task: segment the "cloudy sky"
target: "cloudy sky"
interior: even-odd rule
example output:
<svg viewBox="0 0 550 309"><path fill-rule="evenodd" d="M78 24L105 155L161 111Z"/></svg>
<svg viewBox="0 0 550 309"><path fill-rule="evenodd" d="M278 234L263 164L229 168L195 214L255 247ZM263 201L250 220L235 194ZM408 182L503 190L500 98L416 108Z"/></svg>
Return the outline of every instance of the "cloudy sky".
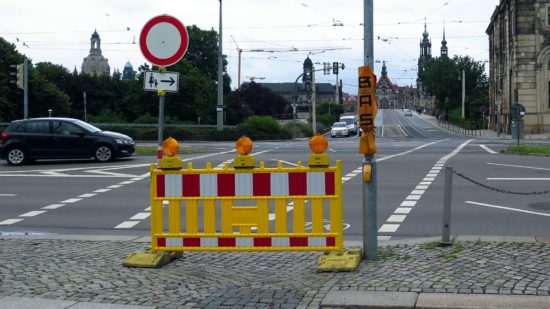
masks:
<svg viewBox="0 0 550 309"><path fill-rule="evenodd" d="M346 65L340 76L344 84L344 92L356 94L357 67L363 65L363 0L223 0L223 49L228 58L228 70L232 80L232 88L237 88L238 48L242 49L241 81L246 81L252 78L262 82L293 82L302 72L302 61L309 55L317 68L322 68L324 62L340 62ZM115 68L121 70L128 60L136 68L146 62L139 47L139 35L145 23L155 16L165 14L174 16L186 25L194 24L203 29L218 29L219 0L157 0L153 1L135 0L50 0L46 1L28 0L0 0L0 36L17 46L18 51L28 56L35 62L49 62L80 71L83 58L89 54L91 33L96 29L100 36L103 55L108 58L112 73ZM432 43L432 55L438 56L444 27L450 55L468 55L478 61L488 60L488 40L485 31L498 0L374 0L374 41L375 71L378 75L385 60L389 77L395 83L402 86L415 84L419 42L426 22ZM335 82L336 76L319 73L315 76L318 82ZM252 52L251 48L278 52ZM296 53L284 50L299 49Z"/></svg>

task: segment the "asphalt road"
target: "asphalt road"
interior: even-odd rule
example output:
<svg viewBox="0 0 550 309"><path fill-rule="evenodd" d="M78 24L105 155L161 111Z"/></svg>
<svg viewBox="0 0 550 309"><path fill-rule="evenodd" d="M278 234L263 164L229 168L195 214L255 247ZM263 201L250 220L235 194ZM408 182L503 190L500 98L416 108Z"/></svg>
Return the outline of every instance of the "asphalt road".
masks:
<svg viewBox="0 0 550 309"><path fill-rule="evenodd" d="M451 230L453 234L468 235L544 236L550 235L550 194L535 194L550 189L550 160L546 157L499 154L505 146L501 140L464 137L453 133L447 133L416 116L405 117L400 110L381 110L376 120L378 153L377 208L378 231L382 239L441 235L445 168L449 166L474 181L482 183L484 187L454 175L452 190L452 221ZM118 234L123 235L149 235L149 186L148 177L149 165L157 160L152 156L136 156L104 164L91 161L47 161L21 167L12 167L0 162L0 233ZM357 153L358 138L353 136L346 138L329 138L328 154L332 161L341 160L343 164L343 175L345 239L360 240L362 235L362 184L359 170L363 156ZM299 160L306 162L309 151L307 140L277 142L255 142L253 152L257 161L264 161L268 167L283 161L284 166L293 166ZM191 162L195 168L203 168L209 161L214 166L221 166L235 157L234 142L204 143L191 144L202 152L182 156L186 162ZM498 191L515 191L532 194L503 193Z"/></svg>

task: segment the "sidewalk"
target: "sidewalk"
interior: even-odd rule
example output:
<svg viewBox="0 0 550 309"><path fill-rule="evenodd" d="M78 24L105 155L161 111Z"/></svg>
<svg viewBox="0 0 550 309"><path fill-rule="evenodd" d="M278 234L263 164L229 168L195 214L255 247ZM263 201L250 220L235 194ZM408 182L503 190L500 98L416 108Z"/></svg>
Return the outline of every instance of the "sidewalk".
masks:
<svg viewBox="0 0 550 309"><path fill-rule="evenodd" d="M0 235L0 260L0 308L42 308L105 308L109 309L182 308L393 308L550 308L550 237L458 237L453 247L438 247L438 238L430 238L379 242L379 261L362 261L357 271L349 273L316 273L317 252L187 252L180 258L159 269L125 268L121 263L130 253L143 250L148 244L148 239L128 236L73 236L39 235L30 236ZM348 247L358 243L345 243Z"/></svg>

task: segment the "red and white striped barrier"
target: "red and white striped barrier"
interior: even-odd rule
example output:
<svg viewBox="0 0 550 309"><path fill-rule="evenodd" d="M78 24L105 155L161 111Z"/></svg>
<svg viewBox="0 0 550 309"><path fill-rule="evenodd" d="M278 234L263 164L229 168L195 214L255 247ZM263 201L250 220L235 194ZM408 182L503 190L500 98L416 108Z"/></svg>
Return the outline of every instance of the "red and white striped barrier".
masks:
<svg viewBox="0 0 550 309"><path fill-rule="evenodd" d="M157 197L209 197L260 196L304 196L335 195L335 179L334 172L276 172L272 173L234 173L186 174L156 174L157 191Z"/></svg>
<svg viewBox="0 0 550 309"><path fill-rule="evenodd" d="M174 247L193 248L216 248L220 247L229 248L233 247L238 248L269 248L306 247L334 247L336 244L336 238L332 236L324 237L293 236L289 237L159 237L156 239L158 248Z"/></svg>

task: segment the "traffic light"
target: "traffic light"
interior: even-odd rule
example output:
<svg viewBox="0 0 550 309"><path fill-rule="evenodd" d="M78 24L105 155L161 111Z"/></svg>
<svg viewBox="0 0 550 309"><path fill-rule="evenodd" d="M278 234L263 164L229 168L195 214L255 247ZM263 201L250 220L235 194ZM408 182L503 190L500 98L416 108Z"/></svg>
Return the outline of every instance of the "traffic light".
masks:
<svg viewBox="0 0 550 309"><path fill-rule="evenodd" d="M24 87L23 83L24 79L24 68L23 64L20 64L16 65L10 65L10 83L12 84L16 84L18 88L23 89Z"/></svg>
<svg viewBox="0 0 550 309"><path fill-rule="evenodd" d="M338 74L339 63L337 62L333 62L333 74Z"/></svg>

